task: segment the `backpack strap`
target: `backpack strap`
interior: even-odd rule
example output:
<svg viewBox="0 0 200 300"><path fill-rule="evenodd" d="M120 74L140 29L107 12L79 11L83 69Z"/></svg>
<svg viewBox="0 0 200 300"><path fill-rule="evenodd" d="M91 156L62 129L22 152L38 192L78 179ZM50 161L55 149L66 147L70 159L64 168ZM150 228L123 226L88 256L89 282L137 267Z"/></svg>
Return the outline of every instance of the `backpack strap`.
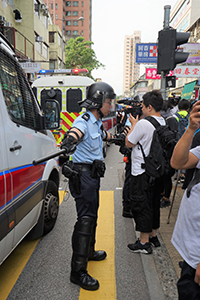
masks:
<svg viewBox="0 0 200 300"><path fill-rule="evenodd" d="M180 116L177 111L175 114L178 119L179 122Z"/></svg>
<svg viewBox="0 0 200 300"><path fill-rule="evenodd" d="M154 118L150 116L149 116L144 119L147 120L157 129L160 125L161 126L159 122ZM139 142L137 144L140 146L143 156L144 159L146 157L142 146Z"/></svg>
<svg viewBox="0 0 200 300"><path fill-rule="evenodd" d="M151 116L149 116L144 119L148 120L156 129L160 126L161 126L159 122L153 117Z"/></svg>
<svg viewBox="0 0 200 300"><path fill-rule="evenodd" d="M190 196L191 191L194 185L198 184L200 181L200 169L197 169L196 167L193 178L190 182L187 188L187 192L186 193L188 199Z"/></svg>

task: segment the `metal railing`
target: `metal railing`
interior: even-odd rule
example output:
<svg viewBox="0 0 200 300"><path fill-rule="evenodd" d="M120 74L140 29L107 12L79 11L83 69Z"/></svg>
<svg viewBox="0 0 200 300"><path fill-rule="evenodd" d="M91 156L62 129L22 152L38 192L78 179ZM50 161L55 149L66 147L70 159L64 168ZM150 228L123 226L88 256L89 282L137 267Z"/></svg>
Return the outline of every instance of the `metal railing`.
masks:
<svg viewBox="0 0 200 300"><path fill-rule="evenodd" d="M34 52L34 44L21 33L13 27L1 26L0 27L0 31L7 39L11 44L15 50L16 53L18 57L24 60L29 60L27 59L34 60L35 57Z"/></svg>

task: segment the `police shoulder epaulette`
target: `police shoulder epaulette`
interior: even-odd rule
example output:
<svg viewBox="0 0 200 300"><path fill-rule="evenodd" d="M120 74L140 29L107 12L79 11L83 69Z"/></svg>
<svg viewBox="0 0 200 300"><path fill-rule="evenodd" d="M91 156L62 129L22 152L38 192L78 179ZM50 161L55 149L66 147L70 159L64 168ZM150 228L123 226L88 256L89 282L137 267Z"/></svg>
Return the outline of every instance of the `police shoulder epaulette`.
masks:
<svg viewBox="0 0 200 300"><path fill-rule="evenodd" d="M90 115L87 113L86 113L82 115L82 118L86 121L88 121L90 119Z"/></svg>

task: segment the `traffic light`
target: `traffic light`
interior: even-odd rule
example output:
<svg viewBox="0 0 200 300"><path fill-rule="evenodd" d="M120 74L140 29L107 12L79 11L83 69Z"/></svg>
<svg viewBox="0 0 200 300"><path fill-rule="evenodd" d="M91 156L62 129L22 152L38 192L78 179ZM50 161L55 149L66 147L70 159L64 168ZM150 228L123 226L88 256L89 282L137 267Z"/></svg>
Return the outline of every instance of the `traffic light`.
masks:
<svg viewBox="0 0 200 300"><path fill-rule="evenodd" d="M188 40L190 36L190 33L180 32L176 32L176 29L171 28L167 28L160 31L159 30L158 40L158 44L157 51L158 49L157 64L157 74L161 74L161 71L168 72L176 67L176 64L184 62L187 60L189 53L187 52L181 52L177 51L177 46L182 44L187 43Z"/></svg>

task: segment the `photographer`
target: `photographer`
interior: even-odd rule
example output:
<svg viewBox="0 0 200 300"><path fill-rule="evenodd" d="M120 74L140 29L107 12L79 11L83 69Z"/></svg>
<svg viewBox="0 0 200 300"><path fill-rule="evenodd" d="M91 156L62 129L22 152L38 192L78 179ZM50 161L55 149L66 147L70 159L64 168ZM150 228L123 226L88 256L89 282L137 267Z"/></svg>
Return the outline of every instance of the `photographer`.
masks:
<svg viewBox="0 0 200 300"><path fill-rule="evenodd" d="M133 252L139 252L151 255L152 251L151 243L156 247L160 246L160 243L157 237L156 232L160 225L160 197L162 185L162 178L156 178L154 182L150 182L150 179L143 168L144 160L142 152L138 142L142 145L145 154L148 155L155 128L152 123L145 119L145 117L151 116L157 120L161 125L165 125L165 121L160 112L163 104L163 99L161 93L155 89L153 91L146 93L143 97L142 109L144 118L138 122L139 116L135 118L131 116L129 117L132 126L126 138L126 146L132 149L131 162L132 160L131 177L131 186L130 193L131 207L136 226L136 230L140 232L140 239L133 244L128 245L129 250Z"/></svg>
<svg viewBox="0 0 200 300"><path fill-rule="evenodd" d="M131 167L131 149L127 148L125 145L125 140L122 138L121 142L117 144L120 145L120 150L119 148L120 153L124 155L125 169L125 176L122 194L122 205L123 207L122 212L122 216L127 218L131 218L133 217L131 209L130 200L130 189ZM118 103L120 103L127 104L128 108L127 106L124 112L126 116L126 121L125 126L121 128L121 135L115 136L118 137L123 136L123 133L127 134L130 129L131 125L130 120L129 122L130 113L133 117L138 115L140 119L142 115L142 107L138 97L137 96L133 99L129 99L119 100ZM112 142L115 143L115 139L113 139Z"/></svg>
<svg viewBox="0 0 200 300"><path fill-rule="evenodd" d="M193 300L200 299L200 254L199 250L200 236L200 205L199 201L200 183L200 146L191 149L193 138L196 131L200 126L200 101L197 101L194 105L190 115L190 119L189 126L175 147L171 160L172 167L176 169L190 169L195 168L195 170L193 178L186 189L182 198L178 214L171 241L174 246L183 258L184 260L180 278L177 284L179 297L180 300L189 299Z"/></svg>
<svg viewBox="0 0 200 300"><path fill-rule="evenodd" d="M63 165L63 174L69 178L69 186L71 194L75 199L77 214L77 221L74 227L74 231L72 237L72 245L73 253L71 263L71 270L70 281L87 290L97 290L99 287L99 282L87 273L87 264L88 260L100 261L105 259L107 255L105 251L94 251L99 201L100 177L104 177L105 165L103 161L103 140L109 141L111 137L110 133L104 130L101 118L110 113L110 109L112 104L111 100L115 98L115 94L113 88L105 82L97 82L90 85L87 89L86 99L80 102L80 106L85 107L87 111L76 118L71 128L67 133L60 147L66 149L69 154L72 148L76 152L72 155L73 163L69 161Z"/></svg>

